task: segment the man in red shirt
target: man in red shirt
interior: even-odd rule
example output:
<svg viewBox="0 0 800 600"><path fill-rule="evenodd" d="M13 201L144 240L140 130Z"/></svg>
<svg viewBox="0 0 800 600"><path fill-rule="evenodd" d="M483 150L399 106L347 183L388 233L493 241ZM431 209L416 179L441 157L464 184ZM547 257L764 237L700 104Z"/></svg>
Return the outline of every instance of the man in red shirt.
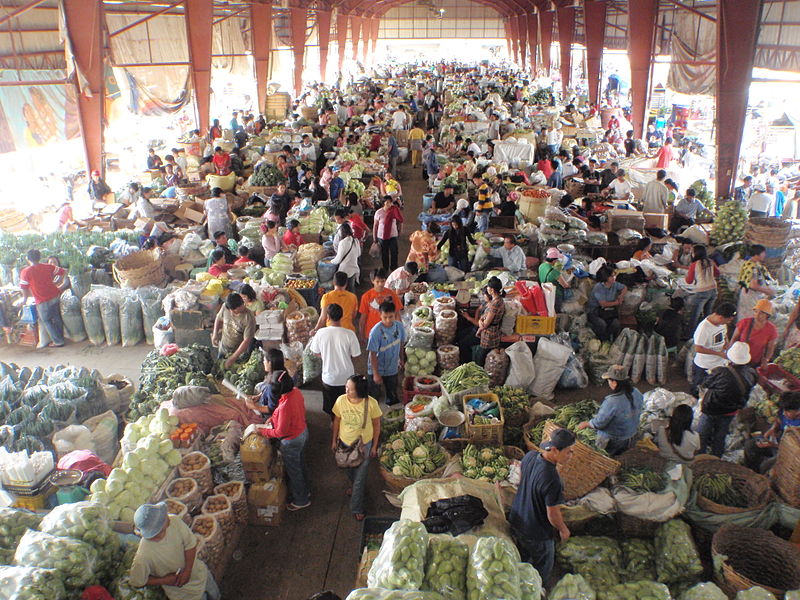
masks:
<svg viewBox="0 0 800 600"><path fill-rule="evenodd" d="M287 224L287 229L283 236L283 242L285 246L290 247L299 248L304 243L302 235L299 231L299 221L292 219Z"/></svg>
<svg viewBox="0 0 800 600"><path fill-rule="evenodd" d="M58 347L64 346L64 327L60 312L60 297L61 291L54 281L57 277L63 277L66 273L65 269L49 264L40 263L42 253L37 249L30 249L27 253L28 266L20 273L20 285L25 301L32 296L36 305L38 318L52 340L51 346ZM40 344L39 348L45 347Z"/></svg>

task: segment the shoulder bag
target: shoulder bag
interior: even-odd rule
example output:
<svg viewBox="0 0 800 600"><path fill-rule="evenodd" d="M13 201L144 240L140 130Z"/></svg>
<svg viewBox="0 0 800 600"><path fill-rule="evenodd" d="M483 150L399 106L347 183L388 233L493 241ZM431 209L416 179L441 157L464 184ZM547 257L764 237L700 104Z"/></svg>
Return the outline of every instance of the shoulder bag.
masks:
<svg viewBox="0 0 800 600"><path fill-rule="evenodd" d="M334 454L337 467L342 468L354 468L360 466L363 462L365 458L365 452L363 440L360 435L357 440L351 445L344 444L341 439L337 439L337 446ZM369 405L369 396L365 400L361 428L362 432L365 427L368 417Z"/></svg>

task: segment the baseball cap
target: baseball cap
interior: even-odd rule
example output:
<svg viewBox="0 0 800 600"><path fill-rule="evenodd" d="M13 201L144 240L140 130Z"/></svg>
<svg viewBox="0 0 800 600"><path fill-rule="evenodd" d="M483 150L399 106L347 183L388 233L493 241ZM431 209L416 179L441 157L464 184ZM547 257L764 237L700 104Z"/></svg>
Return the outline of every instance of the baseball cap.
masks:
<svg viewBox="0 0 800 600"><path fill-rule="evenodd" d="M629 369L623 365L612 365L602 376L602 378L608 380L623 381L629 379Z"/></svg>
<svg viewBox="0 0 800 600"><path fill-rule="evenodd" d="M548 440L543 442L540 446L541 449L546 450L552 449L563 450L573 445L576 440L575 435L570 431L564 428L560 428L552 432Z"/></svg>
<svg viewBox="0 0 800 600"><path fill-rule="evenodd" d="M167 505L163 501L156 504L142 504L136 511L134 515L134 524L137 531L143 539L150 539L156 536L163 529L168 517Z"/></svg>

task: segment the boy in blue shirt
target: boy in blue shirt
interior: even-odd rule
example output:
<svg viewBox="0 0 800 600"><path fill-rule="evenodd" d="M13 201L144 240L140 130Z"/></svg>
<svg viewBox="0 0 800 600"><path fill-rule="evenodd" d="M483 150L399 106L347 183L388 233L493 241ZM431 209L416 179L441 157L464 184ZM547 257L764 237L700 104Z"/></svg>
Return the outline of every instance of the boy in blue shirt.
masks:
<svg viewBox="0 0 800 600"><path fill-rule="evenodd" d="M381 386L385 388L386 404L390 406L399 402L397 394L398 373L402 369L405 360L404 347L406 336L404 325L395 319L396 313L396 307L393 301L389 300L381 302L380 311L381 320L370 330L367 343L368 359L368 372L372 389L372 395L377 397Z"/></svg>

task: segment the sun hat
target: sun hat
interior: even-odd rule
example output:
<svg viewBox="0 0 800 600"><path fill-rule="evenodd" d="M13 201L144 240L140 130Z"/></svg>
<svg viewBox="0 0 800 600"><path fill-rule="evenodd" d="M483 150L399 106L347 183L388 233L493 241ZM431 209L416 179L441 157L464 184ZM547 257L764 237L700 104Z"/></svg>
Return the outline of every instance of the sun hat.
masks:
<svg viewBox="0 0 800 600"><path fill-rule="evenodd" d="M546 250L546 259L558 259L562 258L562 254L557 248L553 247L550 248Z"/></svg>
<svg viewBox="0 0 800 600"><path fill-rule="evenodd" d="M771 316L774 314L774 308L772 303L766 298L762 298L754 305L753 310L763 312Z"/></svg>
<svg viewBox="0 0 800 600"><path fill-rule="evenodd" d="M134 522L135 528L143 539L151 539L161 532L168 517L168 511L166 503L160 502L156 504L143 504L135 511L134 518Z"/></svg>
<svg viewBox="0 0 800 600"><path fill-rule="evenodd" d="M629 368L622 365L611 365L608 369L601 377L606 380L623 381L629 379Z"/></svg>
<svg viewBox="0 0 800 600"><path fill-rule="evenodd" d="M751 359L750 349L748 344L744 342L738 341L731 346L727 352L727 358L736 365L744 365L749 363Z"/></svg>
<svg viewBox="0 0 800 600"><path fill-rule="evenodd" d="M462 198L457 201L456 206L456 210L460 211L461 210L468 208L469 204L467 200L463 198Z"/></svg>
<svg viewBox="0 0 800 600"><path fill-rule="evenodd" d="M570 431L564 428L560 428L552 432L548 440L541 443L540 448L544 450L548 450L552 449L563 450L573 445L576 440L575 435Z"/></svg>

